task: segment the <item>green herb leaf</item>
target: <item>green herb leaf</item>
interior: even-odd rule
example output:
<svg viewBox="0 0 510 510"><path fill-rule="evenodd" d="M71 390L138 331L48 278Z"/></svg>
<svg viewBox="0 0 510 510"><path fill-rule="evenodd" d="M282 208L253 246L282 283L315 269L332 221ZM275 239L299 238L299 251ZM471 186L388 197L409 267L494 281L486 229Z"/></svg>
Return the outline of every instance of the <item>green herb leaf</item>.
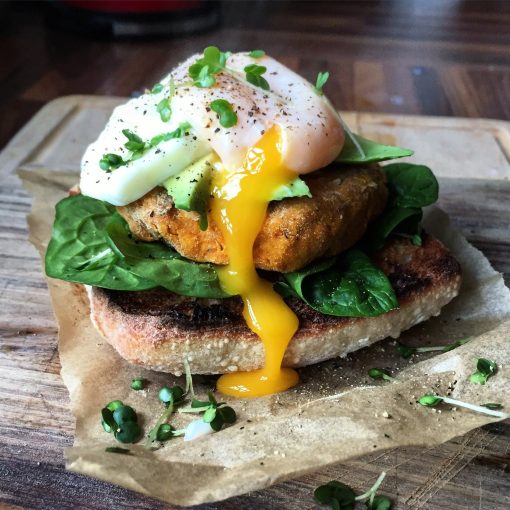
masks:
<svg viewBox="0 0 510 510"><path fill-rule="evenodd" d="M131 388L136 391L140 391L140 390L144 389L145 385L145 380L142 378L136 378L131 381Z"/></svg>
<svg viewBox="0 0 510 510"><path fill-rule="evenodd" d="M158 145L164 141L168 141L172 139L181 138L187 135L188 131L192 126L187 122L185 123L181 123L178 128L173 131L157 135L151 138L150 145L154 147Z"/></svg>
<svg viewBox="0 0 510 510"><path fill-rule="evenodd" d="M163 84L159 83L157 83L152 87L151 92L151 93L155 94L156 93L160 93L163 89L164 88Z"/></svg>
<svg viewBox="0 0 510 510"><path fill-rule="evenodd" d="M120 425L119 430L114 432L114 436L119 442L126 443L133 443L137 441L140 437L142 432L140 426L136 422L132 421L126 421Z"/></svg>
<svg viewBox="0 0 510 510"><path fill-rule="evenodd" d="M472 383L484 385L487 382L488 378L495 374L497 371L497 365L494 361L483 358L479 358L477 361L477 371L470 376L470 380Z"/></svg>
<svg viewBox="0 0 510 510"><path fill-rule="evenodd" d="M501 404L497 403L484 403L486 404L482 404L482 406L492 410L499 410L504 408L505 407Z"/></svg>
<svg viewBox="0 0 510 510"><path fill-rule="evenodd" d="M204 422L209 423L210 423L216 418L216 414L217 410L215 407L208 407L204 414L202 418Z"/></svg>
<svg viewBox="0 0 510 510"><path fill-rule="evenodd" d="M317 76L315 87L316 92L320 95L323 95L323 88L327 81L328 81L330 75L327 71L325 72L319 72Z"/></svg>
<svg viewBox="0 0 510 510"><path fill-rule="evenodd" d="M116 424L120 426L121 425L128 422L132 422L136 423L138 419L136 412L132 407L124 405L117 408L113 413L113 418Z"/></svg>
<svg viewBox="0 0 510 510"><path fill-rule="evenodd" d="M173 433L175 429L174 427L167 423L163 423L158 427L156 435L156 440L161 442L166 441L172 438L173 437Z"/></svg>
<svg viewBox="0 0 510 510"><path fill-rule="evenodd" d="M260 66L256 64L252 64L245 66L244 70L246 74L246 80L250 83L256 86L265 90L269 90L270 88L268 82L262 76L268 69L264 66Z"/></svg>
<svg viewBox="0 0 510 510"><path fill-rule="evenodd" d="M413 151L406 149L377 143L362 137L353 133L354 137L364 152L364 157L359 151L351 139L346 136L342 151L336 159L337 162L354 165L377 162L405 157L413 155Z"/></svg>
<svg viewBox="0 0 510 510"><path fill-rule="evenodd" d="M122 157L116 154L108 153L103 155L102 159L98 162L101 169L107 172L107 173L119 168L121 166L125 165L128 161L124 161Z"/></svg>
<svg viewBox="0 0 510 510"><path fill-rule="evenodd" d="M368 374L371 378L376 379L383 379L387 381L393 382L397 380L396 379L392 377L388 371L384 369L376 368L372 368L368 370Z"/></svg>
<svg viewBox="0 0 510 510"><path fill-rule="evenodd" d="M118 400L114 400L114 401L109 402L105 407L111 411L113 412L118 408L124 405L122 401Z"/></svg>
<svg viewBox="0 0 510 510"><path fill-rule="evenodd" d="M173 403L179 402L184 396L184 391L181 387L176 385L171 388L165 386L161 388L158 394L160 401L167 404L172 402Z"/></svg>
<svg viewBox="0 0 510 510"><path fill-rule="evenodd" d="M252 57L253 58L260 58L266 55L265 51L261 50L253 50L249 52L248 56Z"/></svg>
<svg viewBox="0 0 510 510"><path fill-rule="evenodd" d="M392 506L392 502L386 496L380 495L376 495L371 502L367 500L366 505L368 510L390 510Z"/></svg>
<svg viewBox="0 0 510 510"><path fill-rule="evenodd" d="M416 353L416 348L402 344L401 342L397 342L396 347L396 348L398 352L402 357L407 359Z"/></svg>
<svg viewBox="0 0 510 510"><path fill-rule="evenodd" d="M167 122L170 120L171 116L171 102L169 98L163 98L158 104L156 108L157 111L160 115L160 117L163 122Z"/></svg>
<svg viewBox="0 0 510 510"><path fill-rule="evenodd" d="M418 400L418 403L422 405L422 406L433 407L437 405L443 401L443 398L435 395L428 394L423 396Z"/></svg>
<svg viewBox="0 0 510 510"><path fill-rule="evenodd" d="M123 145L129 150L135 152L143 150L145 147L145 142L137 135L129 129L123 129L122 131L123 135L129 140Z"/></svg>
<svg viewBox="0 0 510 510"><path fill-rule="evenodd" d="M283 274L284 281L293 293L305 301L309 306L322 313L329 315L352 317L371 317L380 315L398 307L398 303L393 289L388 279L384 273L373 265L369 258L362 251L355 249L351 249L338 257L312 264L300 271ZM277 286L278 291L282 291L281 287Z"/></svg>
<svg viewBox="0 0 510 510"><path fill-rule="evenodd" d="M224 70L225 68L226 62L231 53L227 52L221 52L217 47L211 46L205 49L203 53L203 58L199 59L188 68L188 73L193 80L195 85L202 88L206 88L210 87L216 83L215 75Z"/></svg>
<svg viewBox="0 0 510 510"><path fill-rule="evenodd" d="M131 237L126 222L115 212L115 207L95 199L81 195L75 195L64 199L57 204L52 236L45 257L46 273L49 277L115 290L144 290L161 286L179 294L197 297L216 298L227 297L219 283L217 274L212 265L195 263L181 257L178 253L162 243L148 243L136 241ZM89 260L108 249L109 256L101 258L93 268L86 267Z"/></svg>
<svg viewBox="0 0 510 510"><path fill-rule="evenodd" d="M118 447L106 447L105 450L105 452L109 453L122 454L126 455L131 454L129 449L122 448Z"/></svg>
<svg viewBox="0 0 510 510"><path fill-rule="evenodd" d="M355 493L349 486L337 481L331 481L326 484L318 487L314 492L314 497L317 502L328 505L333 509L344 510L353 510L355 505Z"/></svg>
<svg viewBox="0 0 510 510"><path fill-rule="evenodd" d="M220 125L225 128L230 128L237 124L238 119L237 115L233 110L232 105L227 101L223 99L216 99L210 103L210 106L213 111L218 114L219 118Z"/></svg>
<svg viewBox="0 0 510 510"><path fill-rule="evenodd" d="M104 430L109 433L118 428L115 420L113 416L113 412L109 409L106 407L101 410L102 421L102 425Z"/></svg>

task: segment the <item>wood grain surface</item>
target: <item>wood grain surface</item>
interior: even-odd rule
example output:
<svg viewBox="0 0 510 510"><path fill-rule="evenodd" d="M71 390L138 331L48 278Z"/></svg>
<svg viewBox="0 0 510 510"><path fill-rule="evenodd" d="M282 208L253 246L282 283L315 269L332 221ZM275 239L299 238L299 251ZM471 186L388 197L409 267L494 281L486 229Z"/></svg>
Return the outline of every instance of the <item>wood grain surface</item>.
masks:
<svg viewBox="0 0 510 510"><path fill-rule="evenodd" d="M382 111L388 116L359 115L349 120L362 126L366 134L375 133L390 142L393 128L401 126L397 136L416 136L416 129L404 129L406 121L415 127L425 121L397 115L417 114L510 119L510 1L389 0L340 2L225 2L222 26L208 33L176 39L137 42L93 40L45 26L46 8L40 3L18 2L0 3L0 57L1 148L48 100L75 93L127 96L150 85L178 61L212 42L230 50L261 47L310 79L325 68L332 72L328 93L339 108L363 112ZM170 506L138 494L64 470L63 449L71 445L74 423L68 408L68 394L60 378L55 326L39 258L28 241L25 219L31 201L14 172L19 165L42 165L75 170L85 140L80 139L80 124L92 109L98 129L117 99L101 99L99 109L95 99L81 98L79 107L69 109L69 102L55 102L36 129L20 132L0 157L0 508L76 509L166 509ZM396 508L448 510L472 509L499 510L510 508L510 425L502 423L483 428L436 448L403 448L355 460L266 490L216 504L204 505L201 509L315 508L310 492L318 483L338 478L361 491L371 484L383 469L389 473L383 489L397 503ZM484 150L475 149L461 159L448 152L453 162L438 168L443 174L440 204L468 238L510 282L510 186L505 173L510 167L510 135L504 124L476 120L459 131L474 129ZM455 129L456 119L437 118L426 121L435 124L436 141L449 139L443 131L451 121L450 135ZM447 174L460 175L468 168L469 179L447 179ZM44 148L47 138L64 143ZM459 141L455 149L469 150L469 146ZM491 163L484 165L475 159L488 157Z"/></svg>

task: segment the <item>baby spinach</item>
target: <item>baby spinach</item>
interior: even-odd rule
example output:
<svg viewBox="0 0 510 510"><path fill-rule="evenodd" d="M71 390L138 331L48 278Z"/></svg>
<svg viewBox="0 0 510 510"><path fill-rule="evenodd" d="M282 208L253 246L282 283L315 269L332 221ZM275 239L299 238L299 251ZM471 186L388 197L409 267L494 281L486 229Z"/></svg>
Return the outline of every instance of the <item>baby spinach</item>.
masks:
<svg viewBox="0 0 510 510"><path fill-rule="evenodd" d="M345 136L345 141L341 153L337 156L336 161L341 163L350 164L363 164L383 161L387 160L400 158L413 155L413 151L406 149L377 143L352 133L352 136L356 139L364 154L361 153L349 136Z"/></svg>
<svg viewBox="0 0 510 510"><path fill-rule="evenodd" d="M303 270L283 275L284 283L277 285L277 289L285 295L293 294L299 297L315 310L328 315L351 317L362 317L377 316L398 307L398 302L392 287L386 275L374 265L366 254L357 249L351 249L337 258L328 259L309 266Z"/></svg>
<svg viewBox="0 0 510 510"><path fill-rule="evenodd" d="M95 199L81 195L76 195L64 199L57 204L52 236L46 253L45 262L46 274L51 277L73 282L117 290L132 291L144 290L161 286L179 294L210 298L219 298L226 297L220 286L216 272L211 265L192 262L180 256L175 250L160 243L147 243L134 240L128 230L125 222L116 212L115 207Z"/></svg>
<svg viewBox="0 0 510 510"><path fill-rule="evenodd" d="M438 195L438 182L430 169L426 166L407 163L395 163L384 166L383 169L386 175L389 193L388 205L383 213L371 226L365 237L365 245L374 250L379 249L390 235L398 229L399 232L413 235L419 233L419 227L422 216L422 207L430 205L437 201Z"/></svg>

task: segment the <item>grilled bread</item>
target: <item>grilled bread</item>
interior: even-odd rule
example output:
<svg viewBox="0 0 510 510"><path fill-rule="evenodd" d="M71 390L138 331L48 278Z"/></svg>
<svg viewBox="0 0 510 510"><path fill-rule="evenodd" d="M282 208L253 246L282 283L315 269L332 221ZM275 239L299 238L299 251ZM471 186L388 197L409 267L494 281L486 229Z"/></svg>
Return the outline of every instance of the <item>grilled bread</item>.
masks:
<svg viewBox="0 0 510 510"><path fill-rule="evenodd" d="M183 359L188 357L193 373L210 374L254 370L264 366L264 350L260 339L248 329L242 316L242 304L239 298L212 300L183 297L161 289L141 292L122 292L91 287L89 293L92 320L101 335L129 362L153 369L178 375L183 372ZM442 307L458 294L461 281L460 265L440 241L424 234L422 246L415 246L408 239L396 238L388 242L384 248L374 256L373 260L388 276L396 292L400 308L374 318L346 318L323 315L296 298L289 299L288 304L299 317L300 327L287 349L283 364L292 367L309 365L359 349L389 336L398 337L401 332L439 313Z"/></svg>

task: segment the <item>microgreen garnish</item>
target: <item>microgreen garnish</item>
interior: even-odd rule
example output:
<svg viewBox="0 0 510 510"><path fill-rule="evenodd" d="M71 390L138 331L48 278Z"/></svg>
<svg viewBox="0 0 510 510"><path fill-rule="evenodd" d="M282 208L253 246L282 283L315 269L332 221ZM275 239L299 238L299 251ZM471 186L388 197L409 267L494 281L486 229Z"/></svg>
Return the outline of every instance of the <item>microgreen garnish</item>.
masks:
<svg viewBox="0 0 510 510"><path fill-rule="evenodd" d="M109 433L113 433L115 438L120 442L125 443L133 443L141 436L141 430L137 422L138 418L136 412L132 407L125 405L120 400L115 400L106 405L101 411L102 420L101 423L105 431Z"/></svg>
<svg viewBox="0 0 510 510"><path fill-rule="evenodd" d="M223 402L218 403L215 398L212 392L208 392L208 401L201 401L195 398L192 399L191 406L188 408L183 408L179 409L179 413L204 413L202 419L205 423L209 423L211 427L214 431L219 431L225 425L234 423L236 420L236 414L234 410Z"/></svg>
<svg viewBox="0 0 510 510"><path fill-rule="evenodd" d="M225 69L226 62L231 52L222 52L216 47L210 46L204 49L203 57L190 66L188 70L188 74L193 80L193 84L201 88L206 88L210 87L216 83L216 75Z"/></svg>
<svg viewBox="0 0 510 510"><path fill-rule="evenodd" d="M490 376L494 375L497 371L497 365L494 361L487 359L483 358L479 358L476 365L477 371L470 376L470 380L472 383L484 385L487 381Z"/></svg>
<svg viewBox="0 0 510 510"><path fill-rule="evenodd" d="M149 433L146 440L145 445L146 448L151 448L156 441L160 442L165 441L177 435L183 435L185 431L178 431L171 427L161 427L164 425L170 425L165 423L174 412L177 405L181 404L185 394L183 389L179 386L175 385L172 388L166 387L161 388L159 392L159 400L165 404L166 409L158 419L156 423Z"/></svg>
<svg viewBox="0 0 510 510"><path fill-rule="evenodd" d="M130 450L128 449L117 447L106 447L105 450L105 452L110 453L123 454L125 455L130 454Z"/></svg>
<svg viewBox="0 0 510 510"><path fill-rule="evenodd" d="M138 391L144 389L146 381L142 378L136 378L131 381L131 385L130 385L133 390Z"/></svg>
<svg viewBox="0 0 510 510"><path fill-rule="evenodd" d="M376 379L382 379L391 382L395 382L398 380L394 378L393 378L387 370L378 368L372 368L368 370L368 374L371 378Z"/></svg>
<svg viewBox="0 0 510 510"><path fill-rule="evenodd" d="M218 114L219 118L219 122L222 127L227 128L232 127L237 124L238 119L237 115L233 110L232 105L227 101L223 99L216 99L210 103L210 106L213 111Z"/></svg>
<svg viewBox="0 0 510 510"><path fill-rule="evenodd" d="M149 143L153 147L157 146L160 143L164 141L168 141L172 139L184 137L187 133L191 126L189 123L185 122L180 124L175 130L167 133L163 133L152 137Z"/></svg>
<svg viewBox="0 0 510 510"><path fill-rule="evenodd" d="M250 83L264 90L270 90L269 83L262 76L268 69L264 66L260 66L256 64L250 64L244 68L246 80Z"/></svg>
<svg viewBox="0 0 510 510"><path fill-rule="evenodd" d="M436 351L441 352L448 352L470 341L472 337L468 337L470 338L461 339L446 345L442 346L416 347L409 346L397 341L396 348L399 354L404 358L408 358L415 354L421 353L434 352Z"/></svg>
<svg viewBox="0 0 510 510"><path fill-rule="evenodd" d="M266 55L264 50L253 50L249 52L248 56L252 57L253 58L260 58Z"/></svg>
<svg viewBox="0 0 510 510"><path fill-rule="evenodd" d="M133 152L139 152L144 150L145 146L145 142L137 135L129 129L123 129L122 131L123 135L129 140L124 145L125 148Z"/></svg>
<svg viewBox="0 0 510 510"><path fill-rule="evenodd" d="M481 406L492 410L498 410L503 409L504 406L502 404L496 403L486 403Z"/></svg>
<svg viewBox="0 0 510 510"><path fill-rule="evenodd" d="M101 169L108 173L114 170L127 163L127 161L124 161L122 157L116 154L108 153L103 155L102 159L98 162Z"/></svg>
<svg viewBox="0 0 510 510"><path fill-rule="evenodd" d="M156 108L157 111L160 115L160 117L163 122L167 122L170 120L171 114L171 109L170 98L163 98L158 104Z"/></svg>
<svg viewBox="0 0 510 510"><path fill-rule="evenodd" d="M330 75L327 71L325 72L319 72L317 76L315 87L315 89L318 95L323 95L323 88L327 81L328 81Z"/></svg>
<svg viewBox="0 0 510 510"><path fill-rule="evenodd" d="M163 141L167 141L187 135L191 126L187 121L179 125L175 130L167 133L163 133L152 137L150 141L145 142L135 133L128 129L122 130L123 135L129 140L123 145L127 150L131 151L131 155L125 160L119 155L110 153L103 156L99 163L100 168L108 173L141 157L148 150L156 146Z"/></svg>
<svg viewBox="0 0 510 510"><path fill-rule="evenodd" d="M443 402L452 405L465 408L484 414L501 418L509 418L510 414L505 413L487 406L487 404L481 406L465 402L445 396L426 394L419 399L417 403L427 407L434 407Z"/></svg>
<svg viewBox="0 0 510 510"><path fill-rule="evenodd" d="M372 487L368 491L363 494L356 496L352 488L347 485L337 481L331 481L324 485L318 487L314 492L314 497L317 502L328 505L335 510L353 510L357 501L364 502L368 510L390 510L392 505L391 501L385 496L375 495L387 473L382 472Z"/></svg>
<svg viewBox="0 0 510 510"><path fill-rule="evenodd" d="M160 93L163 89L164 88L163 84L159 83L157 83L152 87L151 92L151 93L155 94L156 93Z"/></svg>

